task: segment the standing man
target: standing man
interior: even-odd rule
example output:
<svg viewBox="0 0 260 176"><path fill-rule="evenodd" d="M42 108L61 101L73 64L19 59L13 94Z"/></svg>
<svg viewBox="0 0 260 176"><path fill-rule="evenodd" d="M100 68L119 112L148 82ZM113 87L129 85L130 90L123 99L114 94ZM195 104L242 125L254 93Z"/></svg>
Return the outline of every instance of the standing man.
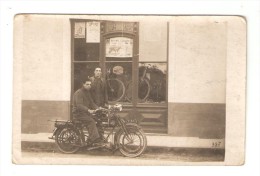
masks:
<svg viewBox="0 0 260 176"><path fill-rule="evenodd" d="M96 124L96 121L93 119L91 114L95 111L94 110L98 108L98 107L93 101L90 92L91 86L91 82L88 78L83 84L82 88L78 89L74 94L73 99L73 107L72 111L73 115L73 118L80 120L85 124L86 124L89 134L89 138L88 139L90 143L97 143L102 141L99 134Z"/></svg>
<svg viewBox="0 0 260 176"><path fill-rule="evenodd" d="M101 69L100 67L96 67L94 71L94 76L92 77L90 77L90 79L92 83L91 94L94 102L97 106L102 107L103 107L108 103L107 88L105 79L101 77L102 74Z"/></svg>

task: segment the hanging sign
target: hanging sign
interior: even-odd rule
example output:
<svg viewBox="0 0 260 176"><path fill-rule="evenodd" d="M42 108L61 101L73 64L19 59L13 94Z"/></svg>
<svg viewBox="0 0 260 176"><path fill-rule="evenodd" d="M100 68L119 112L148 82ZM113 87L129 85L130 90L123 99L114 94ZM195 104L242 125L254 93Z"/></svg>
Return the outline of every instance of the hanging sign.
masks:
<svg viewBox="0 0 260 176"><path fill-rule="evenodd" d="M106 40L106 57L132 57L133 49L133 39L128 38L124 37L114 37L116 38L111 38Z"/></svg>
<svg viewBox="0 0 260 176"><path fill-rule="evenodd" d="M89 43L99 43L100 41L100 22L99 22L91 21L93 22L88 22L86 23L87 33L86 42Z"/></svg>
<svg viewBox="0 0 260 176"><path fill-rule="evenodd" d="M77 22L75 23L74 34L74 38L85 38L85 22Z"/></svg>

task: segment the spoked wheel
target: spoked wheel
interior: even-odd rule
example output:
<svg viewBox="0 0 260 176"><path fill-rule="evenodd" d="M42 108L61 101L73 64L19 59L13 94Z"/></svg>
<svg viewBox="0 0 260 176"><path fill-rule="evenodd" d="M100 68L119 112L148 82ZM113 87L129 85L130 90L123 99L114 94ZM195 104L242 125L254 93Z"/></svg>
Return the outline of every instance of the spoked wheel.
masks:
<svg viewBox="0 0 260 176"><path fill-rule="evenodd" d="M125 88L124 84L121 80L117 79L108 79L107 82L107 89L108 97L108 101L115 102L117 102L121 100L124 96L125 92Z"/></svg>
<svg viewBox="0 0 260 176"><path fill-rule="evenodd" d="M142 154L145 150L147 146L147 140L145 135L141 129L133 128L127 128L128 130L128 135L124 132L122 130L121 134L119 134L117 142L119 146L119 150L124 156L131 157L136 157Z"/></svg>
<svg viewBox="0 0 260 176"><path fill-rule="evenodd" d="M74 153L78 151L80 147L80 136L78 131L72 128L62 128L55 136L55 141L57 145L59 150L64 153L71 154L69 153Z"/></svg>
<svg viewBox="0 0 260 176"><path fill-rule="evenodd" d="M150 84L148 80L146 79L142 79L144 80L139 80L138 87L138 101L140 102L144 102L148 97L150 93ZM130 82L129 83L126 88L126 96L127 100L131 102L132 100L132 88L133 84L132 81Z"/></svg>

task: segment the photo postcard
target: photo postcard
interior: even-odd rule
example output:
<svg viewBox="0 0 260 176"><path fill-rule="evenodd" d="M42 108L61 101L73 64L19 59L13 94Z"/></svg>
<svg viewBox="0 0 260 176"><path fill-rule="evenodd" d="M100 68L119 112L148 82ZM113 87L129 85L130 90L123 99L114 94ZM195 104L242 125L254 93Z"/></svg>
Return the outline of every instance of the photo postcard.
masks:
<svg viewBox="0 0 260 176"><path fill-rule="evenodd" d="M13 109L13 140L12 161L16 164L58 164L97 165L243 165L245 161L245 112L246 68L246 46L247 24L246 19L241 16L210 16L146 15L96 15L46 14L19 14L14 17L14 66Z"/></svg>

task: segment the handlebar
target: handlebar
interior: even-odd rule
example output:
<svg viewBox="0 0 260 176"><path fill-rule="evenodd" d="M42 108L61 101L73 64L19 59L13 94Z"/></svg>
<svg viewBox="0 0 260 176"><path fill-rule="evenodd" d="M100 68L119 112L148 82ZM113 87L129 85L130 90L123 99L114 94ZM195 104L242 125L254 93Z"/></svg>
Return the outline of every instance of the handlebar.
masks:
<svg viewBox="0 0 260 176"><path fill-rule="evenodd" d="M109 104L108 108L104 108L100 107L98 109L94 110L92 114L95 114L99 111L104 111L106 113L113 111L122 111L122 104L116 104L112 106L110 105Z"/></svg>

